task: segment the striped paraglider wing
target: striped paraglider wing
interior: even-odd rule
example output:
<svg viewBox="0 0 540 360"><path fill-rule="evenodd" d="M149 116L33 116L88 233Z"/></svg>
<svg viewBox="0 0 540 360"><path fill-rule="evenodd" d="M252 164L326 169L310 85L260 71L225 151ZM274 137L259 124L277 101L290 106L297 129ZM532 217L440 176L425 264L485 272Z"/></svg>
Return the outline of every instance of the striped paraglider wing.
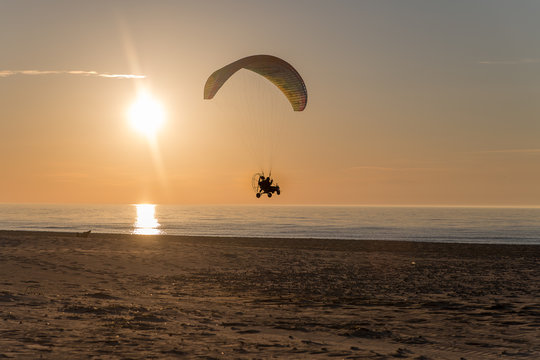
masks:
<svg viewBox="0 0 540 360"><path fill-rule="evenodd" d="M207 79L204 90L204 99L212 99L227 80L240 69L246 69L263 76L279 88L287 98L291 104L294 111L303 111L307 103L307 91L303 80L297 71L287 62L279 58L268 55L255 55L240 59L216 71Z"/></svg>

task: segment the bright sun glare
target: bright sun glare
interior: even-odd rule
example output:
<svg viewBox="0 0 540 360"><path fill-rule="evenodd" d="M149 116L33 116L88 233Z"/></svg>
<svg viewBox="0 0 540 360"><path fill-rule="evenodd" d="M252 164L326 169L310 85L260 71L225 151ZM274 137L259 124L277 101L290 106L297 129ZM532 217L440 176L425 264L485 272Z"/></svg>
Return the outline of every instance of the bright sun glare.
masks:
<svg viewBox="0 0 540 360"><path fill-rule="evenodd" d="M165 114L162 105L147 93L143 92L131 106L128 112L128 117L131 124L135 129L149 138L153 138L164 122L165 118Z"/></svg>

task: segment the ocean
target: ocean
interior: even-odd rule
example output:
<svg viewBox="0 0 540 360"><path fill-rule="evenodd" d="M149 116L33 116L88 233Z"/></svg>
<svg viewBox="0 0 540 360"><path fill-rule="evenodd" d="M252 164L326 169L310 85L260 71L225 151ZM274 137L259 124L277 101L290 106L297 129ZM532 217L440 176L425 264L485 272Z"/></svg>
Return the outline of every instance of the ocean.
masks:
<svg viewBox="0 0 540 360"><path fill-rule="evenodd" d="M96 233L156 234L234 237L293 238L309 238L371 240L420 241L467 243L540 244L540 208L487 208L465 207L384 207L350 206L186 206L140 204L126 205L58 205L36 204L0 204L0 230L58 231L77 232L91 230Z"/></svg>

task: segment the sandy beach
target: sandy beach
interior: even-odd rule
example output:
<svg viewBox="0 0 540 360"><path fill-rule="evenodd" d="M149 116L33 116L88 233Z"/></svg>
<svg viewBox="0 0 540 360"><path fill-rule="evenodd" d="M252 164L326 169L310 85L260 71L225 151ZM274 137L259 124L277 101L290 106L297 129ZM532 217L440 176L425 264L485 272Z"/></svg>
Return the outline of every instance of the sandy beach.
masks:
<svg viewBox="0 0 540 360"><path fill-rule="evenodd" d="M231 359L275 358L412 359L539 359L540 352L540 246L443 244L406 242L220 238L89 234L88 238L61 233L0 231L0 358L29 359L137 359L158 358Z"/></svg>

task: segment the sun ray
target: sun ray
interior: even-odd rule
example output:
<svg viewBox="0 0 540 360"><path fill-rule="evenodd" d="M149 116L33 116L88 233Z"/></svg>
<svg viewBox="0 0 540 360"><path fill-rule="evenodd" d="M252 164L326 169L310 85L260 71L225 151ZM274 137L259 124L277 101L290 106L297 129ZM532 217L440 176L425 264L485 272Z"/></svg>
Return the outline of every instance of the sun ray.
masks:
<svg viewBox="0 0 540 360"><path fill-rule="evenodd" d="M149 92L144 89L140 89L137 98L129 108L127 114L128 120L133 129L142 134L146 139L148 144L154 167L156 173L163 189L167 191L168 187L166 179L166 175L162 160L160 149L158 143L158 138L157 134L165 122L165 112L161 103L152 97Z"/></svg>

